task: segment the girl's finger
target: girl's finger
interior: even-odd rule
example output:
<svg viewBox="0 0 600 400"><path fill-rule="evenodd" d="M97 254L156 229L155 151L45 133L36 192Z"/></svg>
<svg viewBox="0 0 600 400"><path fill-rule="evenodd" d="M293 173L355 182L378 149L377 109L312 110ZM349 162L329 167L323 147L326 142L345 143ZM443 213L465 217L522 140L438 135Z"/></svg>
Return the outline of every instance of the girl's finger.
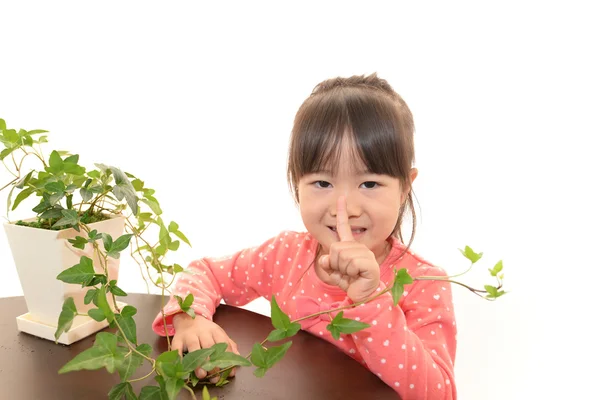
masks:
<svg viewBox="0 0 600 400"><path fill-rule="evenodd" d="M349 223L347 209L346 200L344 196L339 196L337 203L336 228L340 241L355 241Z"/></svg>
<svg viewBox="0 0 600 400"><path fill-rule="evenodd" d="M319 262L320 267L325 271L329 271L331 270L330 261L330 256L328 255L324 255L320 257Z"/></svg>
<svg viewBox="0 0 600 400"><path fill-rule="evenodd" d="M178 350L179 355L182 356L183 350L183 345L182 336L180 335L175 335L172 342L172 350Z"/></svg>

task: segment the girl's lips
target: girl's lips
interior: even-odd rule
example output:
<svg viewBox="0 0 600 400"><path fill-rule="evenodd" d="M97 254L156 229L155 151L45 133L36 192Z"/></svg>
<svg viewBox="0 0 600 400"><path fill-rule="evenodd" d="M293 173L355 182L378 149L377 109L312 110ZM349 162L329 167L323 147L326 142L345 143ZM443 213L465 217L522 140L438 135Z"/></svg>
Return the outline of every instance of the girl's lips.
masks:
<svg viewBox="0 0 600 400"><path fill-rule="evenodd" d="M362 233L362 232L366 231L366 228L356 227L351 227L352 232L355 233ZM328 226L328 228L335 232L337 232L337 228L335 227Z"/></svg>
<svg viewBox="0 0 600 400"><path fill-rule="evenodd" d="M355 239L356 239L362 236L366 230L366 228L357 228L353 227L352 232L353 235ZM328 226L329 229L335 234L339 241L339 237L337 233L337 228L335 227Z"/></svg>

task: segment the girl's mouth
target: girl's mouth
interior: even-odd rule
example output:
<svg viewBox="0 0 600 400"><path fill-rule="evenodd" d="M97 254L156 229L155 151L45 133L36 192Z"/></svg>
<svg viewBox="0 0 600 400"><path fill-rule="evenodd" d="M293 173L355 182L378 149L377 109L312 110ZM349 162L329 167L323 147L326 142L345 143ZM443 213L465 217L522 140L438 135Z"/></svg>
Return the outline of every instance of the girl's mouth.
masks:
<svg viewBox="0 0 600 400"><path fill-rule="evenodd" d="M352 231L353 235L358 235L366 231L366 228L353 228ZM328 228L337 234L337 229L336 227L328 226Z"/></svg>

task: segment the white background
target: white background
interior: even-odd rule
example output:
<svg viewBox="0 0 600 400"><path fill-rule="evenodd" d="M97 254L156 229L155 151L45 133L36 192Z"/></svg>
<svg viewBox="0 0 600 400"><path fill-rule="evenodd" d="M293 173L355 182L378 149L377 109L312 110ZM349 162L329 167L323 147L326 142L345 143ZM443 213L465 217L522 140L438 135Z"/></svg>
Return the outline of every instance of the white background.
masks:
<svg viewBox="0 0 600 400"><path fill-rule="evenodd" d="M470 283L486 284L487 268L503 259L509 294L494 303L482 300L456 285L454 289L459 336L456 371L460 399L590 398L597 395L598 332L596 327L599 235L598 157L600 69L598 16L590 2L498 2L494 4L446 2L339 2L221 2L111 2L0 2L0 116L13 128L50 130L48 149L65 149L79 154L82 165L104 162L135 174L156 190L167 221L176 220L192 242L193 249L182 247L173 257L181 265L201 256L219 256L260 243L284 229L304 230L285 183L286 150L295 112L317 83L330 77L377 72L402 95L414 113L416 127L418 223L414 250L451 273L461 272L468 264L456 248L468 245L485 254L476 271L464 278ZM22 294L4 234L0 229L0 297ZM136 265L124 258L119 286L130 292L145 292ZM250 308L268 314L266 302L256 302ZM25 208L9 215L9 219L31 216ZM11 179L0 169L0 187ZM7 191L0 193L0 205L5 204Z"/></svg>

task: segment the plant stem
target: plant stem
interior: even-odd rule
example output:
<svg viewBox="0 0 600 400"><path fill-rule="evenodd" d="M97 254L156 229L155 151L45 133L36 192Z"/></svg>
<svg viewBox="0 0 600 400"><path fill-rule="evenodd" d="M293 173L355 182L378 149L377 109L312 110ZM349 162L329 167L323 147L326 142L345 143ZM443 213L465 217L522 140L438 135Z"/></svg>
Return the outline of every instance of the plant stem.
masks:
<svg viewBox="0 0 600 400"><path fill-rule="evenodd" d="M140 381L145 379L154 373L156 369L155 369L154 365L152 369L147 375L146 375L142 377L134 379L129 380L126 382L133 382Z"/></svg>
<svg viewBox="0 0 600 400"><path fill-rule="evenodd" d="M196 400L196 397L194 392L189 386L185 385L183 387L190 392L191 395L194 400Z"/></svg>
<svg viewBox="0 0 600 400"><path fill-rule="evenodd" d="M5 188L9 186L15 182L20 178L18 177L17 177L10 182L1 188L0 187L0 191L4 190Z"/></svg>
<svg viewBox="0 0 600 400"><path fill-rule="evenodd" d="M5 160L1 160L7 171L12 175L18 179L19 179L19 176L12 172L12 170L8 167L4 161Z"/></svg>
<svg viewBox="0 0 600 400"><path fill-rule="evenodd" d="M150 246L150 245L144 238L139 235L137 230L134 226L129 223L129 227L134 233L136 237L136 243L138 238L144 242L149 248L152 255L152 260L158 260L154 251L154 246ZM161 287L161 312L164 325L166 329L167 324L166 320L166 316L164 312L164 307L166 306L165 299L165 291L164 283ZM167 333L166 337L167 341L168 349L171 350L171 343L169 335ZM160 275L162 281L164 282L162 268L157 268ZM127 218L126 220L128 223L129 221Z"/></svg>
<svg viewBox="0 0 600 400"><path fill-rule="evenodd" d="M14 165L17 172L20 172L19 167L17 165L16 161L14 157L14 152L11 152L11 157Z"/></svg>

